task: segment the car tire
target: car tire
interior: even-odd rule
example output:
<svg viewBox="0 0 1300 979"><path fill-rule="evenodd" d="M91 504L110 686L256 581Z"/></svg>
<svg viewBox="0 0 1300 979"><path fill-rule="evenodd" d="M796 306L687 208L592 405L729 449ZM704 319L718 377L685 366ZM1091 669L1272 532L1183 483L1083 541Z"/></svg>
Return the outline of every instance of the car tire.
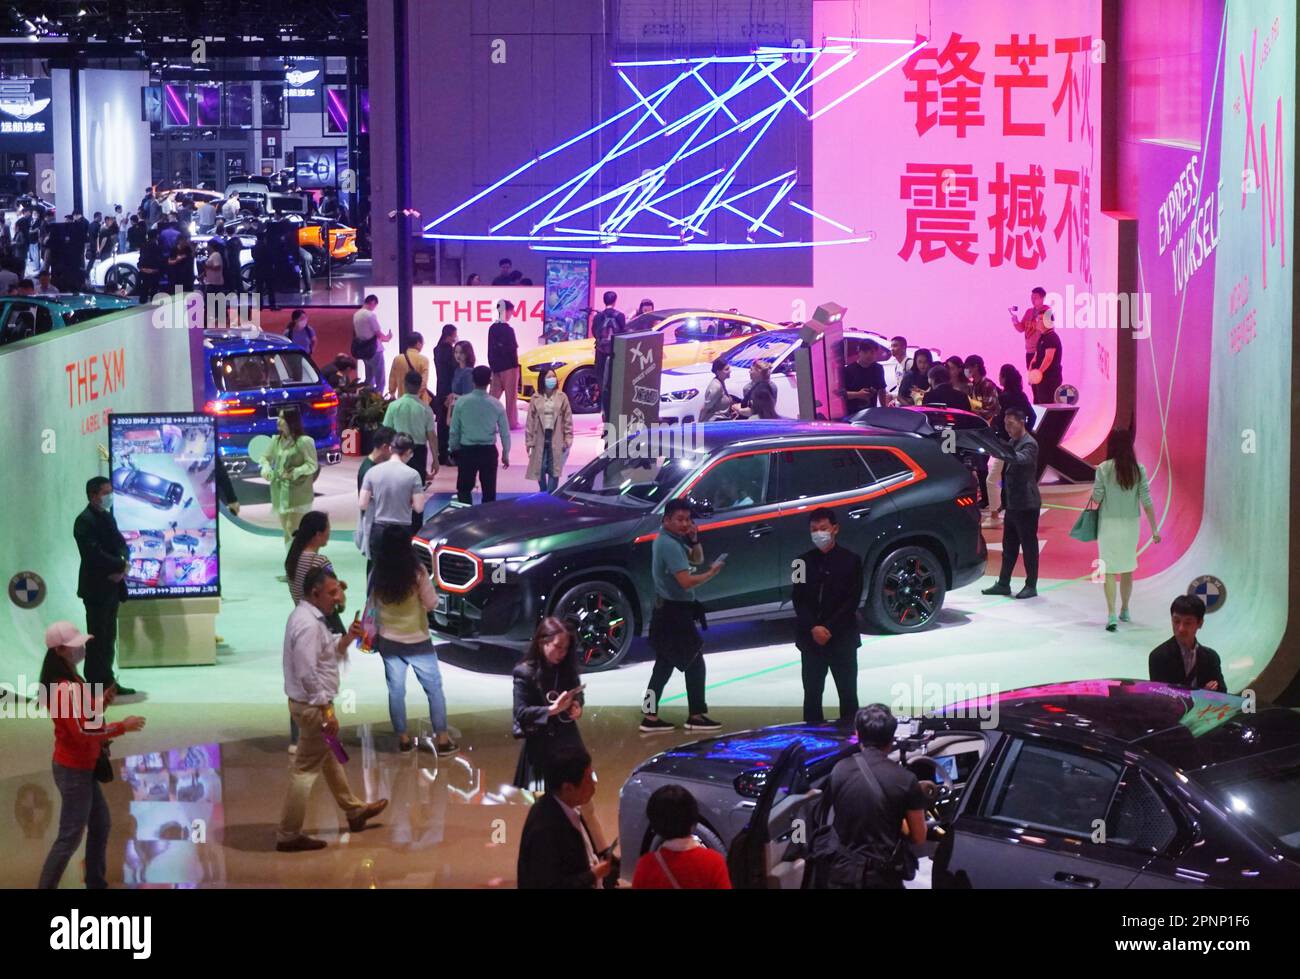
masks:
<svg viewBox="0 0 1300 979"><path fill-rule="evenodd" d="M942 607L946 592L945 576L942 564L934 552L925 547L910 545L890 551L876 567L867 603L867 612L874 624L885 631L895 634L911 633L926 629L934 623Z"/></svg>
<svg viewBox="0 0 1300 979"><path fill-rule="evenodd" d="M571 372L564 385L564 392L569 399L572 410L575 414L586 414L595 413L600 410L600 387L598 378L594 367L585 366L576 369Z"/></svg>
<svg viewBox="0 0 1300 979"><path fill-rule="evenodd" d="M255 268L254 263L250 262L243 265L240 270L240 274L241 290L246 293L252 293L255 289Z"/></svg>
<svg viewBox="0 0 1300 979"><path fill-rule="evenodd" d="M305 247L304 249L310 257L311 265L311 275L314 277L324 276L327 270L326 258L323 250L312 247Z"/></svg>
<svg viewBox="0 0 1300 979"><path fill-rule="evenodd" d="M105 288L112 292L124 288L133 295L138 289L138 273L136 268L126 264L119 264L110 268L105 275Z"/></svg>
<svg viewBox="0 0 1300 979"><path fill-rule="evenodd" d="M554 604L551 614L569 623L577 638L576 650L579 666L583 672L598 672L616 668L631 648L635 630L633 605L621 588L607 581L590 579L568 584Z"/></svg>

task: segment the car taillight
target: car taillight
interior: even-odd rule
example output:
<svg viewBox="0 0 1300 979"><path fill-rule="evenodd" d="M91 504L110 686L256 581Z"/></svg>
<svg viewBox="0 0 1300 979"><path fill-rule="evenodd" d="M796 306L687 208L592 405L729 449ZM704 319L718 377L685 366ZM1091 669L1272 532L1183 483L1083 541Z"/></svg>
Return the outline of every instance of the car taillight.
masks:
<svg viewBox="0 0 1300 979"><path fill-rule="evenodd" d="M311 402L310 407L317 410L326 410L339 407L339 399L337 393L333 392L329 392L320 400Z"/></svg>
<svg viewBox="0 0 1300 979"><path fill-rule="evenodd" d="M203 411L207 414L221 416L245 416L255 414L256 408L243 406L238 403L232 403L217 400L206 402Z"/></svg>
<svg viewBox="0 0 1300 979"><path fill-rule="evenodd" d="M956 498L957 505L964 507L972 507L976 505L976 501L975 497L968 495L963 495Z"/></svg>

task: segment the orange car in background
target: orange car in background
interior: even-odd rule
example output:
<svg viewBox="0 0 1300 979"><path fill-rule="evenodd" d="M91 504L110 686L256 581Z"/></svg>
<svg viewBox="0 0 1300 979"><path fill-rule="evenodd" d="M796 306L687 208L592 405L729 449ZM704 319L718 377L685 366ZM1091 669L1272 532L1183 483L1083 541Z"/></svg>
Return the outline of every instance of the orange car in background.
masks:
<svg viewBox="0 0 1300 979"><path fill-rule="evenodd" d="M298 236L299 245L312 256L312 272L316 275L323 274L326 267L324 226L309 218L299 229ZM335 225L329 228L330 256L334 264L349 264L357 259L356 229L340 225Z"/></svg>

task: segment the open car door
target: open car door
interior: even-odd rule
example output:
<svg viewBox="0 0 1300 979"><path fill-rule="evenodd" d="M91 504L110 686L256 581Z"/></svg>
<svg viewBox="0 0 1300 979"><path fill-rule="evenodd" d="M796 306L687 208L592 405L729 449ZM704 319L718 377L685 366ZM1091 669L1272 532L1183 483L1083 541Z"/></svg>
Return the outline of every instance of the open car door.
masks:
<svg viewBox="0 0 1300 979"><path fill-rule="evenodd" d="M811 826L810 812L821 796L821 790L809 787L805 773L805 751L797 741L785 748L765 776L764 785L747 826L732 842L727 856L733 889L798 889L802 885Z"/></svg>

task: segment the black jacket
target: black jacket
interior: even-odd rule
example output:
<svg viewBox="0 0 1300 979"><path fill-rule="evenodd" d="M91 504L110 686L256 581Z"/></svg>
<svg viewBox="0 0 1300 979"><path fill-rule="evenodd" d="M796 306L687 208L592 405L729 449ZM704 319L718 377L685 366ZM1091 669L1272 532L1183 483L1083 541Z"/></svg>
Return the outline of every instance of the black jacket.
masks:
<svg viewBox="0 0 1300 979"><path fill-rule="evenodd" d="M87 601L126 600L125 578L119 582L110 581L108 575L125 571L128 566L129 551L111 513L100 511L88 505L77 517L74 524L74 535L80 555L80 564L77 596Z"/></svg>
<svg viewBox="0 0 1300 979"><path fill-rule="evenodd" d="M557 798L548 791L531 807L522 831L517 866L517 888L522 889L591 889L595 883L582 838L567 817ZM590 830L586 830L590 842Z"/></svg>
<svg viewBox="0 0 1300 979"><path fill-rule="evenodd" d="M553 689L558 693L576 688L581 682L575 668L557 672L552 668L537 669L531 662L521 662L513 669L513 721L517 728L517 736L529 737L542 734L552 725L570 727L571 723L549 717L550 702L546 699L546 691ZM585 704L585 694L579 693L575 700L580 704Z"/></svg>
<svg viewBox="0 0 1300 979"><path fill-rule="evenodd" d="M927 406L939 406L959 409L967 411L971 411L971 404L968 396L953 386L945 383L934 387L924 396L923 404Z"/></svg>
<svg viewBox="0 0 1300 979"><path fill-rule="evenodd" d="M1010 437L1005 428L1005 414L1008 409L1017 408L1027 413L1026 428L1032 431L1036 422L1037 414L1028 398L1023 391L1010 391L1004 390L1000 396L998 412L992 421L993 428L998 436L1005 440L1010 441Z"/></svg>
<svg viewBox="0 0 1300 979"><path fill-rule="evenodd" d="M1226 693L1227 689L1221 669L1220 659L1216 651L1198 644L1195 671L1190 683L1185 673L1181 652L1176 637L1172 637L1149 653L1149 674L1152 681L1203 690L1210 681L1218 681L1218 692Z"/></svg>
<svg viewBox="0 0 1300 979"><path fill-rule="evenodd" d="M451 393L451 384L457 365L455 360L453 347L447 343L439 342L435 347L433 353L433 362L435 377L435 397L442 398Z"/></svg>
<svg viewBox="0 0 1300 979"><path fill-rule="evenodd" d="M1010 448L1014 457L1005 463L1003 500L1006 510L1032 510L1041 508L1041 496L1038 485L1038 446L1036 440L1026 431L1019 441L1011 443Z"/></svg>
<svg viewBox="0 0 1300 979"><path fill-rule="evenodd" d="M517 355L518 345L514 330L509 324L502 321L496 321L488 328L487 347L488 366L495 373L509 370L520 366Z"/></svg>
<svg viewBox="0 0 1300 979"><path fill-rule="evenodd" d="M831 650L856 649L861 644L856 612L862 600L863 586L863 563L856 554L838 544L826 553L815 547L800 556L804 573L802 582L793 585L792 596L796 619L796 646L802 650ZM827 646L820 646L812 639L811 630L820 624L831 632L831 638Z"/></svg>

